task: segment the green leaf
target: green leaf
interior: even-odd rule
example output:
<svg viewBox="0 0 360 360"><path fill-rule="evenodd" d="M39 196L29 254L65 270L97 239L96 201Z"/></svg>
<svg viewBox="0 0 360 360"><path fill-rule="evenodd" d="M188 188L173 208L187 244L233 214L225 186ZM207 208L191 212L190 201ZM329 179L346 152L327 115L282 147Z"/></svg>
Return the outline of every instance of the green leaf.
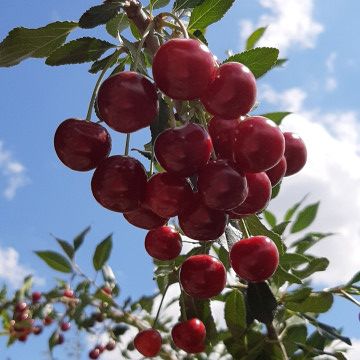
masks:
<svg viewBox="0 0 360 360"><path fill-rule="evenodd" d="M278 286L279 287L287 281L291 284L302 284L302 280L297 276L289 272L280 265L279 265L273 277L274 280Z"/></svg>
<svg viewBox="0 0 360 360"><path fill-rule="evenodd" d="M246 44L246 50L252 49L260 39L266 31L267 27L261 27L257 29L248 37Z"/></svg>
<svg viewBox="0 0 360 360"><path fill-rule="evenodd" d="M102 241L102 242L97 245L95 252L93 256L93 264L96 271L100 270L105 263L106 263L110 256L112 248L112 235L109 235L109 236Z"/></svg>
<svg viewBox="0 0 360 360"><path fill-rule="evenodd" d="M281 185L282 182L280 182L272 188L271 200L272 199L273 199L277 197L280 191Z"/></svg>
<svg viewBox="0 0 360 360"><path fill-rule="evenodd" d="M226 250L224 246L221 245L219 249L218 250L218 257L219 259L223 264L226 270L229 270L230 268L229 254L228 250Z"/></svg>
<svg viewBox="0 0 360 360"><path fill-rule="evenodd" d="M267 210L264 210L263 213L264 217L270 226L273 227L275 226L277 221L275 215L271 212Z"/></svg>
<svg viewBox="0 0 360 360"><path fill-rule="evenodd" d="M81 17L79 21L79 26L82 28L93 28L99 25L107 23L107 22L118 14L121 8L120 6L122 2L120 1L110 1L112 2L107 2L101 5L96 6L92 7L84 13Z"/></svg>
<svg viewBox="0 0 360 360"><path fill-rule="evenodd" d="M137 43L134 43L128 40L124 37L120 35L121 40L122 40L124 45L128 50L133 64L134 64L138 51L138 47ZM140 59L138 63L138 67L137 71L142 73L146 75L147 73L147 66L145 57L143 52L141 52L140 55Z"/></svg>
<svg viewBox="0 0 360 360"><path fill-rule="evenodd" d="M278 59L274 65L274 67L281 67L289 60L286 58L280 58L282 59Z"/></svg>
<svg viewBox="0 0 360 360"><path fill-rule="evenodd" d="M286 308L293 311L304 313L310 312L311 313L324 313L328 311L332 307L333 301L333 295L328 292L319 292L315 293L312 293L306 298L301 302L296 302L286 301Z"/></svg>
<svg viewBox="0 0 360 360"><path fill-rule="evenodd" d="M93 61L97 60L101 55L109 49L116 46L106 41L101 40L96 38L84 37L71 41L57 49L46 59L46 64L51 66L55 66L69 64L75 64Z"/></svg>
<svg viewBox="0 0 360 360"><path fill-rule="evenodd" d="M280 260L281 265L292 267L295 267L302 264L307 263L311 261L311 258L304 256L306 255L295 253L284 253Z"/></svg>
<svg viewBox="0 0 360 360"><path fill-rule="evenodd" d="M170 0L150 0L150 4L152 8L153 9L157 9L167 6L170 2Z"/></svg>
<svg viewBox="0 0 360 360"><path fill-rule="evenodd" d="M51 23L44 27L36 29L18 28L11 30L7 37L0 43L0 67L7 67L16 65L28 58L43 58L48 56L56 49L64 43L69 33L77 27L77 23L73 22L54 22L56 23Z"/></svg>
<svg viewBox="0 0 360 360"><path fill-rule="evenodd" d="M191 9L199 5L205 1L203 0L176 0L174 4L173 11L175 12L179 10L186 9Z"/></svg>
<svg viewBox="0 0 360 360"><path fill-rule="evenodd" d="M194 29L204 30L210 25L220 20L232 6L235 0L205 0L200 4L195 7L191 14L191 15L188 27L189 30Z"/></svg>
<svg viewBox="0 0 360 360"><path fill-rule="evenodd" d="M329 236L333 235L333 233L323 233L313 232L315 233L310 233L308 234L304 237L293 243L292 243L291 247L296 247L296 252L301 253L303 253L310 248L323 239Z"/></svg>
<svg viewBox="0 0 360 360"><path fill-rule="evenodd" d="M306 342L307 334L307 329L306 325L302 324L295 324L297 325L288 326L286 329L285 335L283 339L284 344L286 348L286 351L288 355L289 356L293 355L296 350L298 350L298 346L295 343L295 342L304 344Z"/></svg>
<svg viewBox="0 0 360 360"><path fill-rule="evenodd" d="M272 231L277 234L281 236L285 231L287 227L291 222L289 221L285 221L283 222L282 222L273 227L271 230Z"/></svg>
<svg viewBox="0 0 360 360"><path fill-rule="evenodd" d="M357 272L345 286L347 287L356 283L360 282L360 271L358 272Z"/></svg>
<svg viewBox="0 0 360 360"><path fill-rule="evenodd" d="M150 125L151 137L153 145L158 135L163 131L168 128L169 128L170 110L168 104L161 97L159 100L159 110L157 115L155 119Z"/></svg>
<svg viewBox="0 0 360 360"><path fill-rule="evenodd" d="M65 257L58 253L53 251L35 251L35 252L47 265L56 270L60 272L68 273L72 272L72 267L70 263Z"/></svg>
<svg viewBox="0 0 360 360"><path fill-rule="evenodd" d="M267 118L271 120L277 124L278 125L280 125L283 119L287 116L291 114L291 112L270 112L272 113L267 113L260 115Z"/></svg>
<svg viewBox="0 0 360 360"><path fill-rule="evenodd" d="M237 290L233 290L226 298L225 307L225 319L227 326L231 333L234 338L239 338L243 336L244 331L247 327L246 320L246 309L244 296L241 292Z"/></svg>
<svg viewBox="0 0 360 360"><path fill-rule="evenodd" d="M91 228L90 226L86 228L79 234L73 239L73 244L75 252L79 249L81 245L82 245L86 235L87 235Z"/></svg>
<svg viewBox="0 0 360 360"><path fill-rule="evenodd" d="M308 194L304 196L299 202L295 203L292 207L288 209L284 217L284 221L290 221L295 213L305 200L307 198Z"/></svg>
<svg viewBox="0 0 360 360"><path fill-rule="evenodd" d="M255 48L232 56L228 58L225 62L237 62L241 63L249 68L257 79L262 76L272 68L278 58L279 50L275 48L262 47L260 48Z"/></svg>
<svg viewBox="0 0 360 360"><path fill-rule="evenodd" d="M293 270L294 275L295 275L303 279L308 277L312 275L314 273L320 271L325 271L327 268L329 264L329 260L326 258L313 258L308 265L304 268L300 270Z"/></svg>
<svg viewBox="0 0 360 360"><path fill-rule="evenodd" d="M130 24L128 19L125 13L120 13L106 23L106 29L109 34L115 38L124 30L129 27Z"/></svg>
<svg viewBox="0 0 360 360"><path fill-rule="evenodd" d="M315 220L320 202L318 202L308 206L303 210L299 213L294 223L291 228L291 233L295 233L301 231L311 225L314 220Z"/></svg>
<svg viewBox="0 0 360 360"><path fill-rule="evenodd" d="M116 64L118 60L119 59L111 58L114 56L115 52L111 54L110 55L103 58L94 62L89 70L90 73L95 74L100 71L104 69L108 64L111 59L112 59L111 63L109 67L110 68Z"/></svg>
<svg viewBox="0 0 360 360"><path fill-rule="evenodd" d="M67 241L63 240L56 238L58 239L56 239L59 244L67 256L71 259L73 259L74 255L74 250L73 246L69 243Z"/></svg>
<svg viewBox="0 0 360 360"><path fill-rule="evenodd" d="M312 290L310 287L301 287L303 288L299 288L292 292L287 292L284 297L284 301L287 302L300 302L304 300L311 294Z"/></svg>

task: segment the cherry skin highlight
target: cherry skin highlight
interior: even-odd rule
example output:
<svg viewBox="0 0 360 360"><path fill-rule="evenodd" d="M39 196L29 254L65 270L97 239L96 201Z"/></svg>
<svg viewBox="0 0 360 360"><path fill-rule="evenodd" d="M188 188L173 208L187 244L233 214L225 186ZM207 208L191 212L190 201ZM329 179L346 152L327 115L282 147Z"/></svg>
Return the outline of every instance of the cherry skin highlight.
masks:
<svg viewBox="0 0 360 360"><path fill-rule="evenodd" d="M285 156L287 164L287 168L285 176L289 176L294 174L298 172L305 166L307 159L307 150L305 144L301 138L297 134L289 132L284 132L285 144Z"/></svg>
<svg viewBox="0 0 360 360"><path fill-rule="evenodd" d="M279 162L273 167L270 169L266 171L267 176L268 176L271 183L272 187L276 186L283 178L285 175L287 168L287 163L285 157L283 156Z"/></svg>
<svg viewBox="0 0 360 360"><path fill-rule="evenodd" d="M179 348L183 350L188 353L199 353L204 351L205 347L206 330L205 326L202 321L196 318L195 318L182 322L177 323L173 328L171 333L174 344Z"/></svg>
<svg viewBox="0 0 360 360"><path fill-rule="evenodd" d="M97 348L94 349L89 352L89 358L92 359L98 359L100 355L100 350Z"/></svg>
<svg viewBox="0 0 360 360"><path fill-rule="evenodd" d="M162 339L160 334L157 330L153 329L149 329L141 331L137 334L134 340L134 345L137 351L141 353L144 356L149 357L153 357L158 355L161 349L162 343Z"/></svg>
<svg viewBox="0 0 360 360"><path fill-rule="evenodd" d="M143 203L140 207L135 210L128 212L123 214L124 218L132 225L143 229L148 230L154 229L167 223L169 219L161 217L154 213L147 205L148 204Z"/></svg>

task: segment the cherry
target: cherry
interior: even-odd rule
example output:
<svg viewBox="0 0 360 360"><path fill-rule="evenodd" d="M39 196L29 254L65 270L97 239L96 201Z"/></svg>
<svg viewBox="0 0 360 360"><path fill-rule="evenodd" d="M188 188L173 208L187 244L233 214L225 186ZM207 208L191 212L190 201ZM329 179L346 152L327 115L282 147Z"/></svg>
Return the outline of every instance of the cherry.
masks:
<svg viewBox="0 0 360 360"><path fill-rule="evenodd" d="M233 214L245 216L246 215L251 215L260 212L266 208L270 200L271 196L271 184L269 179L265 172L260 173L250 173L246 174L246 178L248 186L248 195L244 202L239 206L232 210Z"/></svg>
<svg viewBox="0 0 360 360"><path fill-rule="evenodd" d="M74 298L74 294L73 290L69 289L65 289L63 293L63 296L66 297L70 298Z"/></svg>
<svg viewBox="0 0 360 360"><path fill-rule="evenodd" d="M222 211L211 209L202 203L200 195L199 193L194 194L191 202L186 205L178 216L179 224L185 235L195 240L205 241L214 240L220 237L224 233L227 222L227 215Z"/></svg>
<svg viewBox="0 0 360 360"><path fill-rule="evenodd" d="M100 355L100 350L97 348L95 348L89 352L89 358L92 359L98 359Z"/></svg>
<svg viewBox="0 0 360 360"><path fill-rule="evenodd" d="M200 98L210 83L214 80L218 66L214 57L206 46L197 40L191 39L171 39L160 47L154 57L152 67L154 79L160 90L173 99L184 100L194 100Z"/></svg>
<svg viewBox="0 0 360 360"><path fill-rule="evenodd" d="M45 316L45 318L43 320L44 325L47 326L52 324L53 322L53 318L49 316Z"/></svg>
<svg viewBox="0 0 360 360"><path fill-rule="evenodd" d="M284 132L285 144L285 156L287 164L287 168L285 176L289 176L294 174L298 172L305 166L307 159L307 150L305 144L301 138L297 134L289 132Z"/></svg>
<svg viewBox="0 0 360 360"><path fill-rule="evenodd" d="M114 350L116 346L116 342L114 340L110 339L106 345L106 350L111 351L113 351Z"/></svg>
<svg viewBox="0 0 360 360"><path fill-rule="evenodd" d="M57 338L55 339L55 343L58 345L60 345L64 343L65 339L63 335L62 334L58 334Z"/></svg>
<svg viewBox="0 0 360 360"><path fill-rule="evenodd" d="M103 345L98 345L94 348L97 349L98 349L101 355L105 350L105 346Z"/></svg>
<svg viewBox="0 0 360 360"><path fill-rule="evenodd" d="M92 178L91 186L94 197L102 206L110 210L120 212L128 212L137 209L140 205L145 193L147 178L145 170L143 166L139 161L132 157L116 155L104 160L96 170Z"/></svg>
<svg viewBox="0 0 360 360"><path fill-rule="evenodd" d="M248 113L254 105L256 100L256 80L253 74L245 65L235 62L229 62L220 66L218 69L215 80L210 84L201 98L201 101L209 113L227 119L232 119L237 118Z"/></svg>
<svg viewBox="0 0 360 360"><path fill-rule="evenodd" d="M189 200L192 194L192 190L189 183L186 179L178 177L169 173L164 172L162 173L158 173L152 176L147 183L145 199L146 203L148 204L152 211L162 217L167 218L173 217L178 215L183 204L184 203Z"/></svg>
<svg viewBox="0 0 360 360"><path fill-rule="evenodd" d="M266 171L267 176L268 176L272 186L274 187L275 186L282 180L285 175L287 168L287 163L285 157L283 156L279 162L273 167L270 169Z"/></svg>
<svg viewBox="0 0 360 360"><path fill-rule="evenodd" d="M233 148L234 154L234 159L240 169L245 173L252 172L261 172L270 169L278 163L284 154L285 148L285 142L283 134L275 123L265 117L257 116L253 116L239 122L234 135L234 144Z"/></svg>
<svg viewBox="0 0 360 360"><path fill-rule="evenodd" d="M76 171L88 171L97 167L109 154L111 150L111 138L107 130L101 125L88 121L70 118L64 121L60 124L55 133L54 140L54 145L57 155L64 165Z"/></svg>
<svg viewBox="0 0 360 360"><path fill-rule="evenodd" d="M146 127L150 125L156 117L158 109L158 101L156 87L145 77L138 73L130 71L123 71L106 79L100 87L97 98L97 104L100 118L113 129L122 133L130 133Z"/></svg>
<svg viewBox="0 0 360 360"><path fill-rule="evenodd" d="M20 342L26 342L27 341L28 335L27 334L23 334L19 336L18 339Z"/></svg>
<svg viewBox="0 0 360 360"><path fill-rule="evenodd" d="M230 254L230 259L231 265L235 272L242 278L248 281L257 282L265 281L273 275L277 268L279 263L279 255L278 250L273 241L265 236L255 236L245 239L243 239L235 243L231 249Z"/></svg>
<svg viewBox="0 0 360 360"><path fill-rule="evenodd" d="M146 250L150 256L158 260L164 261L168 260L172 260L176 258L180 254L182 247L182 243L180 234L173 228L169 226L163 226L149 231L145 239L145 246Z"/></svg>
<svg viewBox="0 0 360 360"><path fill-rule="evenodd" d="M65 332L69 330L71 326L72 325L68 322L62 322L60 326L61 330Z"/></svg>
<svg viewBox="0 0 360 360"><path fill-rule="evenodd" d="M112 289L106 286L105 285L102 289L102 290L107 296L111 297L112 293Z"/></svg>
<svg viewBox="0 0 360 360"><path fill-rule="evenodd" d="M220 159L220 160L211 161L200 170L197 183L199 192L202 196L202 199L205 205L212 209L221 210L229 210L238 206L244 201L248 194L248 189L246 179L245 177L235 170L229 161Z"/></svg>
<svg viewBox="0 0 360 360"><path fill-rule="evenodd" d="M42 333L43 329L43 327L41 326L36 326L34 327L33 327L32 331L34 335L40 335Z"/></svg>
<svg viewBox="0 0 360 360"><path fill-rule="evenodd" d="M38 303L40 301L42 296L41 292L37 291L36 291L32 293L32 302L34 303Z"/></svg>
<svg viewBox="0 0 360 360"><path fill-rule="evenodd" d="M134 340L134 345L137 351L141 353L143 356L150 357L154 357L158 355L161 349L162 343L162 339L160 334L157 330L153 329L147 329L142 331L137 334Z"/></svg>
<svg viewBox="0 0 360 360"><path fill-rule="evenodd" d="M28 307L26 303L24 302L20 302L15 305L15 312L20 313L21 313L27 310Z"/></svg>
<svg viewBox="0 0 360 360"><path fill-rule="evenodd" d="M154 147L156 157L161 166L167 171L181 177L187 177L197 173L200 167L206 164L211 156L212 144L209 134L199 125L192 123L187 124L173 129L167 129L157 136Z"/></svg>
<svg viewBox="0 0 360 360"><path fill-rule="evenodd" d="M174 344L179 348L189 353L199 353L204 351L205 347L206 330L205 326L202 321L196 318L194 318L189 320L182 322L177 323L173 328L171 333Z"/></svg>
<svg viewBox="0 0 360 360"><path fill-rule="evenodd" d="M144 203L137 209L123 214L124 218L132 225L143 229L150 230L158 227L163 225L167 223L169 219L161 217L156 214Z"/></svg>

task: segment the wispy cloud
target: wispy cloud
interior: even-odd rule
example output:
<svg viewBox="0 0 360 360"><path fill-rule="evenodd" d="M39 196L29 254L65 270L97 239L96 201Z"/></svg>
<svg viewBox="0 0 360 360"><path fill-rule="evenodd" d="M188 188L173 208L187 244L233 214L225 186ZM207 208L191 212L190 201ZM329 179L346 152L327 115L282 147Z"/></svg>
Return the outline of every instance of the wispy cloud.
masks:
<svg viewBox="0 0 360 360"><path fill-rule="evenodd" d="M325 90L329 92L330 92L334 91L337 87L337 80L335 76L335 62L337 58L337 53L335 52L331 52L329 56L326 59L325 64L327 71L327 76L325 80Z"/></svg>

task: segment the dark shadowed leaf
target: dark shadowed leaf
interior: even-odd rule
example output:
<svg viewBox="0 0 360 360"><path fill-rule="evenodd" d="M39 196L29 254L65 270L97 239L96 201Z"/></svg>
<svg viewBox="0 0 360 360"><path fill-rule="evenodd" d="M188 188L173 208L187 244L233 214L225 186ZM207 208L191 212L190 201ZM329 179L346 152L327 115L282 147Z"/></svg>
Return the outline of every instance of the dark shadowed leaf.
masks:
<svg viewBox="0 0 360 360"><path fill-rule="evenodd" d="M163 131L168 128L169 128L170 112L169 106L167 104L161 97L159 100L159 109L157 117L154 120L150 126L151 136L152 139L152 143L154 143L158 135Z"/></svg>
<svg viewBox="0 0 360 360"><path fill-rule="evenodd" d="M103 4L96 6L92 7L84 13L81 17L79 21L79 26L83 28L93 28L99 25L107 23L111 19L117 15L120 11L121 1L115 1L113 2L107 2Z"/></svg>
<svg viewBox="0 0 360 360"><path fill-rule="evenodd" d="M56 270L60 272L69 273L72 271L72 267L70 263L65 257L58 253L53 251L35 251L35 252L47 265Z"/></svg>
<svg viewBox="0 0 360 360"><path fill-rule="evenodd" d="M109 69L110 68L117 63L118 59L114 58L111 58L115 55L114 54L113 52L112 54L94 62L89 70L89 72L94 74L104 69L108 64L111 60L111 64L109 65Z"/></svg>
<svg viewBox="0 0 360 360"><path fill-rule="evenodd" d="M313 221L314 221L317 214L318 208L320 203L318 202L308 206L299 213L294 223L291 228L291 233L295 233L301 231L311 225Z"/></svg>
<svg viewBox="0 0 360 360"><path fill-rule="evenodd" d="M268 27L261 27L257 29L248 37L248 38L246 42L246 50L252 49L261 38L265 32L267 28Z"/></svg>
<svg viewBox="0 0 360 360"><path fill-rule="evenodd" d="M74 255L74 249L72 245L66 241L65 240L57 239L56 239L59 244L67 256L71 259L73 259Z"/></svg>
<svg viewBox="0 0 360 360"><path fill-rule="evenodd" d="M110 256L112 248L112 235L109 235L109 236L102 241L102 242L97 245L93 258L93 264L96 271L100 270L105 263L106 263Z"/></svg>

